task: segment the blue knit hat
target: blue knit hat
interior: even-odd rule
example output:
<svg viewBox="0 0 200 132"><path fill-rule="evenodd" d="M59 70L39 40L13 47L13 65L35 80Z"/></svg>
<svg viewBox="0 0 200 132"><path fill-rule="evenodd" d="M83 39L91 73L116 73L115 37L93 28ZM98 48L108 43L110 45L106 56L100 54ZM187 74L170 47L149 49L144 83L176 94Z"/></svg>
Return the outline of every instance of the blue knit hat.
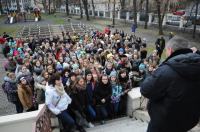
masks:
<svg viewBox="0 0 200 132"><path fill-rule="evenodd" d="M117 77L117 72L116 71L112 71L109 76L110 77Z"/></svg>
<svg viewBox="0 0 200 132"><path fill-rule="evenodd" d="M124 54L124 50L125 49L121 48L117 51L119 52L123 52Z"/></svg>
<svg viewBox="0 0 200 132"><path fill-rule="evenodd" d="M146 70L146 65L142 63L139 65L139 70L143 71Z"/></svg>

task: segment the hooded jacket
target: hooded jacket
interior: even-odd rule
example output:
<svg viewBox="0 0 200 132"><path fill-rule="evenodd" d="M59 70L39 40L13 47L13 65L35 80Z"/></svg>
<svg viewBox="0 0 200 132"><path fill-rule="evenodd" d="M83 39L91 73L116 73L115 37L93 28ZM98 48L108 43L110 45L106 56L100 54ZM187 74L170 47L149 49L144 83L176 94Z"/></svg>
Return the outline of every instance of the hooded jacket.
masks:
<svg viewBox="0 0 200 132"><path fill-rule="evenodd" d="M5 88L7 96L8 101L10 102L14 102L19 101L19 100L17 92L17 85L15 80L13 80L7 76L5 76L4 79L5 84Z"/></svg>
<svg viewBox="0 0 200 132"><path fill-rule="evenodd" d="M200 115L200 59L200 55L192 52L190 49L183 49L174 52L170 57L159 66L157 70L153 72L151 76L147 77L141 85L141 92L145 97L149 98L148 111L151 119L150 123L152 132L186 132L192 128L198 123Z"/></svg>

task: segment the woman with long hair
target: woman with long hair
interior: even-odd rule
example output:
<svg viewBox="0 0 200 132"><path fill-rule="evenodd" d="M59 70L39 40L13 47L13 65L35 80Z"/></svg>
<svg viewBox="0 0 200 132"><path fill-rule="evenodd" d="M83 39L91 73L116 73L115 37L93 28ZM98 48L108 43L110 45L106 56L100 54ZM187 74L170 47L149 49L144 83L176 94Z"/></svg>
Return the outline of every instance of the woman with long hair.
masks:
<svg viewBox="0 0 200 132"><path fill-rule="evenodd" d="M86 89L86 84L85 80L82 76L78 76L76 80L75 85L76 92L74 92L71 96L73 101L72 102L72 108L74 111L76 115L76 118L79 117L78 121L79 120L82 120L81 124L80 122L77 123L81 126L92 127L94 126L91 122L90 118L86 115L92 115L94 111L91 107L89 110L89 106L88 95ZM78 113L79 116L77 116Z"/></svg>
<svg viewBox="0 0 200 132"><path fill-rule="evenodd" d="M25 77L21 76L23 77L19 78L18 90L18 94L21 104L22 102L23 107L27 112L32 111L36 110L35 109L34 105L33 104L33 94L31 86L30 86Z"/></svg>
<svg viewBox="0 0 200 132"><path fill-rule="evenodd" d="M112 90L111 85L109 81L109 77L105 74L103 74L96 89L95 90L95 97L96 103L97 115L98 115L100 119L102 124L106 123L105 122L104 120L108 117L108 110L107 110L109 106L110 102L111 94L112 94Z"/></svg>

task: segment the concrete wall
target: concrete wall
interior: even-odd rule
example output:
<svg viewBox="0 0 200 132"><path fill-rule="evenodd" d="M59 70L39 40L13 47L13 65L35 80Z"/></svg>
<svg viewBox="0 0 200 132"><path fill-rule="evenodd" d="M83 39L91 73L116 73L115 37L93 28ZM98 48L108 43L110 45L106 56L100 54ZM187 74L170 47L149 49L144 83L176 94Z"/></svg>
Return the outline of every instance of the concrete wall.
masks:
<svg viewBox="0 0 200 132"><path fill-rule="evenodd" d="M35 125L37 120L44 112L46 108L47 107L43 104L39 106L39 110L31 112L22 113L20 114L15 114L11 115L3 116L0 117L0 132L35 132Z"/></svg>

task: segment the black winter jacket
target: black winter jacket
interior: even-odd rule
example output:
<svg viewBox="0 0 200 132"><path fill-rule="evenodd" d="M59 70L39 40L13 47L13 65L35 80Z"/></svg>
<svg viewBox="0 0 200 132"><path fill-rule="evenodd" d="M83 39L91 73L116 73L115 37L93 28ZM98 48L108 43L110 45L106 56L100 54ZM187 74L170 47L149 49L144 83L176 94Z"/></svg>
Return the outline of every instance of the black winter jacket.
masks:
<svg viewBox="0 0 200 132"><path fill-rule="evenodd" d="M150 123L151 125L149 129L152 129L148 132L186 132L197 124L199 120L200 114L200 55L192 52L190 49L184 49L175 52L164 62L161 64L155 72L153 72L151 76L147 77L141 85L141 92L143 96L149 98L148 111L151 119Z"/></svg>
<svg viewBox="0 0 200 132"><path fill-rule="evenodd" d="M97 106L102 105L107 105L110 101L112 93L112 88L110 83L106 84L106 85L102 83L99 83L97 87L94 92L96 103L96 105L99 105ZM104 99L107 101L104 103L102 103L101 100Z"/></svg>

